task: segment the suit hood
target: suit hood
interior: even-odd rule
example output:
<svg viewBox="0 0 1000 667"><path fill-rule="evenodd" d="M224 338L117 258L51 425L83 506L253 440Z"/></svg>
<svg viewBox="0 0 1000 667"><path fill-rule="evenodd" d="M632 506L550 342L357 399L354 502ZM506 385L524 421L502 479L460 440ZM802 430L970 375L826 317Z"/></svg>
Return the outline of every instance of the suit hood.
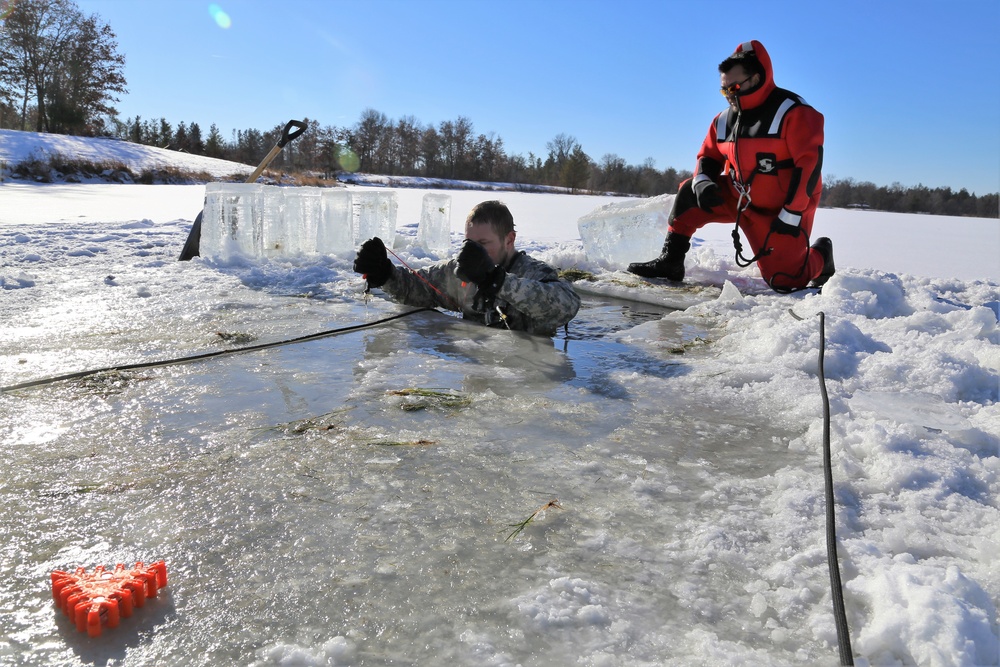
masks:
<svg viewBox="0 0 1000 667"><path fill-rule="evenodd" d="M773 76L772 63L769 55L763 44L756 40L752 40L738 45L731 56L737 56L744 53L752 52L761 65L763 70L762 81L758 88L747 94L739 97L741 109L751 109L761 105L776 88Z"/></svg>

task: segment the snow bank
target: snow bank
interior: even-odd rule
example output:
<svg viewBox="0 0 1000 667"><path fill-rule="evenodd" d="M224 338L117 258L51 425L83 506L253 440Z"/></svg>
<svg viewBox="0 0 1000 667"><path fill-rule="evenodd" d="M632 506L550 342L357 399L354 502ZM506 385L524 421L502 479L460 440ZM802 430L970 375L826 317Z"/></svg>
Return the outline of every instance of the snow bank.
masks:
<svg viewBox="0 0 1000 667"><path fill-rule="evenodd" d="M8 169L26 159L35 158L44 160L51 156L58 155L71 160L92 162L97 164L120 163L127 165L133 173L171 168L196 173L206 173L215 178L224 178L236 175L247 176L253 171L253 167L225 160L190 154L108 138L88 138L47 133L27 132L0 129L0 162L6 162Z"/></svg>

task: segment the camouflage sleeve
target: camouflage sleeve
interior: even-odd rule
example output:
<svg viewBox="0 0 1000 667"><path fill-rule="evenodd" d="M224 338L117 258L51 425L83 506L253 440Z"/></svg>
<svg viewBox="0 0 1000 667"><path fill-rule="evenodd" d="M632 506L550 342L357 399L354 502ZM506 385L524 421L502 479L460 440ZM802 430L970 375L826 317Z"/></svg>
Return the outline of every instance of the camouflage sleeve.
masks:
<svg viewBox="0 0 1000 667"><path fill-rule="evenodd" d="M507 276L497 295L497 302L507 317L507 326L513 329L551 336L578 313L581 301L570 283L559 278L557 271L543 262L531 258L522 251L508 268ZM454 273L456 261L453 259L412 272L401 267L396 267L392 276L381 288L394 301L416 307L437 307L462 313L464 317L488 323L489 314L474 309L477 286L463 283Z"/></svg>
<svg viewBox="0 0 1000 667"><path fill-rule="evenodd" d="M416 307L437 307L460 312L465 298L460 281L454 274L454 259L411 272L401 267L395 267L393 276L381 287L394 301Z"/></svg>
<svg viewBox="0 0 1000 667"><path fill-rule="evenodd" d="M513 264L497 296L529 319L531 324L525 328L536 332L549 331L553 332L571 320L578 312L581 302L571 284L559 277L557 271L548 265L522 254Z"/></svg>

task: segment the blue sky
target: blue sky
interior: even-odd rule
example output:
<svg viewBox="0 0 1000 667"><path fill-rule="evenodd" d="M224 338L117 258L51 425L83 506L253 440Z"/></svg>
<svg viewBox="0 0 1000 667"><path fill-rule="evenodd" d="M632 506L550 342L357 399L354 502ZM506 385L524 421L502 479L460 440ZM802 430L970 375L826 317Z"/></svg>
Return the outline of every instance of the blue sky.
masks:
<svg viewBox="0 0 1000 667"><path fill-rule="evenodd" d="M652 157L657 168L691 169L712 117L726 105L718 90L717 64L742 41L758 38L772 54L777 84L797 92L826 116L825 175L891 185L965 188L978 194L1000 191L1000 83L993 66L1000 49L1000 3L992 0L829 1L557 0L216 0L76 0L84 14L98 14L117 34L130 92L116 105L122 117L165 118L172 123L217 124L228 140L233 129L265 129L307 116L325 125L353 126L369 106L395 120L409 115L426 125L467 116L478 133L502 136L508 153L547 155L546 144L559 134L572 135L595 162L611 152L636 165ZM209 9L214 3L227 15L228 23Z"/></svg>

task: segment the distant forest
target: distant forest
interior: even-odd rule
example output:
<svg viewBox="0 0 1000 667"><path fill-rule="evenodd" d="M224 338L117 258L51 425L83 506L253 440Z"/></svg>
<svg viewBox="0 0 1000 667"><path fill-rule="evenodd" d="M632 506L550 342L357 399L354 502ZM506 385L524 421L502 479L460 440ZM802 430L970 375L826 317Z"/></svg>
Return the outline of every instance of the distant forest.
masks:
<svg viewBox="0 0 1000 667"><path fill-rule="evenodd" d="M308 131L286 147L271 165L292 172L314 172L331 176L342 171L392 175L561 186L577 191L608 192L645 196L675 193L680 183L692 173L671 167L659 171L651 158L639 166L628 164L616 154L607 154L595 163L574 137L562 133L546 144L545 157L530 152L527 157L507 154L501 137L475 133L472 121L462 116L433 127L407 116L395 122L376 110L366 109L353 127L321 126L318 121L307 119ZM970 194L966 189L905 187L897 183L887 186L847 179L827 178L820 206L991 218L1000 216L998 193L982 195ZM235 131L227 142L213 123L205 137L197 123L172 125L164 119L144 121L137 117L123 122L114 121L114 135L125 140L257 165L282 135L282 124L263 132L255 129Z"/></svg>
<svg viewBox="0 0 1000 667"><path fill-rule="evenodd" d="M227 141L214 123L205 132L197 122L171 124L165 119L120 119L113 103L127 91L124 73L125 57L118 53L115 33L98 15L84 15L73 0L21 0L7 4L0 0L0 128L89 136L110 136L137 143L257 165L277 142L283 128L235 130ZM366 109L353 127L324 126L307 118L308 130L281 153L271 166L291 172L313 173L331 177L341 171L391 175L561 186L575 191L606 192L644 196L674 193L690 172L673 168L657 169L651 157L641 165L630 165L613 152L593 161L574 137L561 133L546 144L546 154L510 155L499 135L476 133L471 120L463 117L428 126L409 116L394 120L373 109ZM962 189L892 186L830 178L825 182L821 206L868 208L887 211L985 217L1000 217L999 193L976 195Z"/></svg>
<svg viewBox="0 0 1000 667"><path fill-rule="evenodd" d="M562 133L546 144L547 156L508 155L501 137L474 133L473 122L464 116L435 126L421 124L410 116L394 122L378 111L367 109L353 127L322 126L315 120L305 119L308 129L277 156L271 167L294 172L312 172L331 176L342 171L386 175L561 186L577 191L599 191L652 196L673 191L692 173L669 168L660 172L649 159L642 167L629 165L617 155L605 155L598 164L592 161L575 138ZM196 123L173 126L164 119L147 120L136 118L115 124L113 135L132 142L163 147L256 165L281 137L282 124L265 131L253 129L235 131L227 142L213 123L206 136Z"/></svg>

